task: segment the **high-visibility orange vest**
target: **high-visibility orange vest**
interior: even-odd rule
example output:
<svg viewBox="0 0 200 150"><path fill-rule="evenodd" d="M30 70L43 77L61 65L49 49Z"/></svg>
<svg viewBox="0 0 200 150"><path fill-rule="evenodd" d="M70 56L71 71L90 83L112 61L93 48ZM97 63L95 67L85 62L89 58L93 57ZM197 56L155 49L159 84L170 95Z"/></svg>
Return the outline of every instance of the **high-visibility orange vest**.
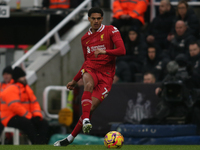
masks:
<svg viewBox="0 0 200 150"><path fill-rule="evenodd" d="M60 9L58 8L66 9L70 7L70 0L50 0L50 3L49 8L54 9Z"/></svg>
<svg viewBox="0 0 200 150"><path fill-rule="evenodd" d="M1 121L4 126L7 126L8 123L11 118L16 115L23 117L27 117L25 118L30 119L33 117L40 116L38 117L43 118L40 106L32 90L28 85L24 86L23 84L19 83L14 83L5 89L1 94Z"/></svg>
<svg viewBox="0 0 200 150"><path fill-rule="evenodd" d="M1 119L1 92L3 92L3 90L13 83L14 83L14 80L12 78L9 83L1 82L0 85L0 121Z"/></svg>
<svg viewBox="0 0 200 150"><path fill-rule="evenodd" d="M146 12L148 4L148 0L114 0L113 5L113 16L114 18L119 19L121 15L127 15L127 14L131 16L133 18L140 20L142 23L143 24L145 23L144 18L144 13Z"/></svg>
<svg viewBox="0 0 200 150"><path fill-rule="evenodd" d="M12 78L9 83L1 82L0 85L0 93L7 87L11 84L15 82L14 81Z"/></svg>

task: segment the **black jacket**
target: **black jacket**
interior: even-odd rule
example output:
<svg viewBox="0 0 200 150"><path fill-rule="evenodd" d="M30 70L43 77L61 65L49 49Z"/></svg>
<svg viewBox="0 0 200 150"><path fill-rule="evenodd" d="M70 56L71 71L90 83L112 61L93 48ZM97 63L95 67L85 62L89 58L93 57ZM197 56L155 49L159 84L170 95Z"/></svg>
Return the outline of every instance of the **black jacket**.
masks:
<svg viewBox="0 0 200 150"><path fill-rule="evenodd" d="M165 13L161 15L156 16L151 23L149 27L149 29L147 33L147 37L149 35L153 35L155 38L155 40L162 40L166 39L168 34L170 33L173 26L173 22L175 18L175 11L173 7L172 5L170 11Z"/></svg>
<svg viewBox="0 0 200 150"><path fill-rule="evenodd" d="M177 55L181 53L186 54L188 57L188 53L189 45L191 41L195 41L197 39L191 34L191 30L188 28L182 36L178 36L176 33L174 39L172 39L171 44L169 46L168 53L169 51L169 56L171 60L174 60Z"/></svg>
<svg viewBox="0 0 200 150"><path fill-rule="evenodd" d="M150 60L148 56L147 56L145 61L144 62L143 73L149 72L153 73L155 77L157 82L162 81L165 76L166 63L168 63L161 57L163 56L156 56L154 60Z"/></svg>
<svg viewBox="0 0 200 150"><path fill-rule="evenodd" d="M136 40L136 41L133 42L133 41L128 40L125 42L126 54L125 56L121 56L117 58L117 62L118 61L135 62L141 65L143 65L146 55L147 44L146 44L144 39L141 34L139 34Z"/></svg>
<svg viewBox="0 0 200 150"><path fill-rule="evenodd" d="M193 69L193 72L199 74L200 76L200 52L199 54L193 57L189 57L189 62L191 65Z"/></svg>

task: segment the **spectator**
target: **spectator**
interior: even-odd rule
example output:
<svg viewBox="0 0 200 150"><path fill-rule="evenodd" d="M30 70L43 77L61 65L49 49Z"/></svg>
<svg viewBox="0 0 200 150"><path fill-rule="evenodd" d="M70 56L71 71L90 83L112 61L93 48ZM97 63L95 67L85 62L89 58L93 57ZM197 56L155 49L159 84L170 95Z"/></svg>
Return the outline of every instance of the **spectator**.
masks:
<svg viewBox="0 0 200 150"><path fill-rule="evenodd" d="M145 24L144 15L145 11L146 12L148 4L148 0L136 0L132 2L133 1L119 0L115 0L113 3L113 21L111 24L116 27L121 31L121 27L127 25L140 29L141 26Z"/></svg>
<svg viewBox="0 0 200 150"><path fill-rule="evenodd" d="M143 77L143 83L148 84L152 84L156 82L156 80L154 74L150 73L151 72L146 72Z"/></svg>
<svg viewBox="0 0 200 150"><path fill-rule="evenodd" d="M3 92L3 91L6 87L14 82L14 80L12 78L12 71L13 71L11 66L8 66L4 68L2 73L3 79L3 80L0 84L0 105L1 103L1 92ZM3 131L4 127L2 123L0 121L0 135L2 131ZM1 110L0 112L0 120L1 118ZM1 108L1 104L0 106Z"/></svg>
<svg viewBox="0 0 200 150"><path fill-rule="evenodd" d="M45 8L56 9L66 9L70 8L70 0L43 0L42 3L43 8L44 8L47 9Z"/></svg>
<svg viewBox="0 0 200 150"><path fill-rule="evenodd" d="M197 38L199 37L199 21L197 16L191 8L190 9L186 1L184 0L180 0L182 1L179 1L177 8L177 14L176 21L179 20L183 20L186 24L191 30L192 34Z"/></svg>
<svg viewBox="0 0 200 150"><path fill-rule="evenodd" d="M47 139L48 125L47 121L44 120L42 115L40 106L33 92L29 86L28 87L27 82L25 76L26 74L20 67L16 67L13 71L13 75L14 83L5 89L1 94L2 99L1 104L1 110L2 124L5 126L17 128L21 130L26 134L28 135L28 137L32 143L33 144L43 144L47 143Z"/></svg>
<svg viewBox="0 0 200 150"><path fill-rule="evenodd" d="M159 11L159 15L155 17L151 23L150 24L146 39L148 43L154 43L162 49L163 49L167 48L168 40L167 42L167 37L168 35L171 31L173 25L173 21L175 17L175 11L172 5L171 5L169 0L163 0L160 2Z"/></svg>
<svg viewBox="0 0 200 150"><path fill-rule="evenodd" d="M193 71L200 75L200 47L198 43L196 42L191 42L189 46L189 55L190 53L189 57L189 61L191 64L193 68Z"/></svg>
<svg viewBox="0 0 200 150"><path fill-rule="evenodd" d="M192 81L190 82L194 83L194 88L200 88L200 48L199 43L195 42L191 42L189 46L189 64L191 65L192 71L192 75L191 79Z"/></svg>
<svg viewBox="0 0 200 150"><path fill-rule="evenodd" d="M162 81L164 77L165 73L165 69L167 62L167 60L163 59L161 56L157 55L157 51L158 49L157 47L153 45L149 45L147 52L148 52L147 57L144 63L143 71L144 73L149 72L153 73L155 75L156 81Z"/></svg>
<svg viewBox="0 0 200 150"><path fill-rule="evenodd" d="M113 80L113 84L119 82L132 82L132 77L130 68L127 62L123 61L119 61L117 62L116 63L116 72Z"/></svg>
<svg viewBox="0 0 200 150"><path fill-rule="evenodd" d="M12 71L13 71L11 66L6 66L8 67L5 67L2 73L3 79L3 80L0 84L0 91L2 92L6 87L14 82L14 80L12 78Z"/></svg>
<svg viewBox="0 0 200 150"><path fill-rule="evenodd" d="M176 32L174 37L171 41L170 45L169 46L169 56L171 60L174 60L177 55L181 53L187 54L188 56L188 52L189 44L190 42L196 40L196 39L191 33L191 31L187 26L184 21L180 20L176 22L175 28Z"/></svg>
<svg viewBox="0 0 200 150"><path fill-rule="evenodd" d="M126 54L125 56L121 56L117 58L116 69L116 74L114 79L120 79L123 82L131 82L135 81L134 77L135 73L142 73L141 68L143 67L143 63L145 59L147 46L144 39L139 31L140 30L135 27L131 27L128 33L128 38L125 42ZM117 80L113 80L115 81Z"/></svg>

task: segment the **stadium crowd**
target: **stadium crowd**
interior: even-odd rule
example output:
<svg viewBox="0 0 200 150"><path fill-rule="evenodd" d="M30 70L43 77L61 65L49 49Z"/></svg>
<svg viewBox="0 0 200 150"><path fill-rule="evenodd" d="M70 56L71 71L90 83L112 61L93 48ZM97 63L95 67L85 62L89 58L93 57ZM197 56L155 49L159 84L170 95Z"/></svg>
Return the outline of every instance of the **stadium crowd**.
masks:
<svg viewBox="0 0 200 150"><path fill-rule="evenodd" d="M135 10L134 6L130 6L132 10L128 17L125 18L126 21L133 20L137 20L138 23L129 24L128 27L120 26L115 23L117 19L120 22L126 22L121 20L124 19L123 15L127 14L126 10L122 10L126 8L125 2L119 1L115 1L113 4L113 20L112 24L118 27L122 35L125 44L126 50L126 55L117 58L116 71L114 83L121 82L142 82L141 78L138 78L138 73L142 76L147 73L152 73L155 77L157 82L161 82L165 77L167 73L166 65L171 61L176 60L178 56L181 61L186 61L188 67L192 68L191 74L196 73L200 76L199 67L200 54L199 43L199 20L192 7L189 7L187 1L183 0L179 0L177 7L171 5L170 0L161 0L159 7L159 13L148 25L145 29L143 27L145 26L144 17L144 13L146 12L148 1L140 1L139 6L135 6ZM195 86L200 87L199 83ZM139 14L135 16L132 13ZM138 7L143 9L141 11ZM117 6L121 4L121 7ZM184 54L180 56L180 54Z"/></svg>

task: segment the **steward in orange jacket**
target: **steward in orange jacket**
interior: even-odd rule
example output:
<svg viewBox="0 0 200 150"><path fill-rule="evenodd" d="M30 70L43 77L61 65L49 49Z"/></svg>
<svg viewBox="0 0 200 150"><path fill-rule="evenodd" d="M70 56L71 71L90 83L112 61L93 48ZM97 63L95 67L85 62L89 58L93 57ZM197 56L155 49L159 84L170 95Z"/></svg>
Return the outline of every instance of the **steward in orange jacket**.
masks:
<svg viewBox="0 0 200 150"><path fill-rule="evenodd" d="M13 71L11 66L6 66L8 67L5 67L2 73L3 79L3 80L0 84L0 92L2 92L6 87L14 82L14 80L12 78L12 71Z"/></svg>
<svg viewBox="0 0 200 150"><path fill-rule="evenodd" d="M49 7L49 8L53 9L57 9L61 8L62 9L66 9L70 7L70 0L50 0Z"/></svg>
<svg viewBox="0 0 200 150"><path fill-rule="evenodd" d="M6 126L11 118L16 115L30 119L37 116L43 119L40 106L31 88L27 85L25 86L21 83L17 82L17 83L11 85L2 92L2 96L1 111L2 111L1 116L1 120L3 125Z"/></svg>
<svg viewBox="0 0 200 150"><path fill-rule="evenodd" d="M14 80L12 78L12 72L13 70L11 66L8 66L4 68L2 73L3 79L3 80L0 84L0 120L1 120L1 92L3 92L4 89L14 82ZM0 135L3 130L4 128L4 126L1 122L1 121L0 122Z"/></svg>
<svg viewBox="0 0 200 150"><path fill-rule="evenodd" d="M115 0L113 3L113 17L117 19L120 19L120 16L123 15L128 15L132 18L138 19L143 24L145 23L144 18L144 13L146 12L148 4L148 0Z"/></svg>
<svg viewBox="0 0 200 150"><path fill-rule="evenodd" d="M134 29L140 30L141 26L145 24L144 15L145 11L146 12L148 5L148 0L114 0L113 5L113 21L111 24L119 29L122 35L123 40L124 39L128 33L128 30L123 33L121 27L129 25L132 28L136 28Z"/></svg>
<svg viewBox="0 0 200 150"><path fill-rule="evenodd" d="M7 126L17 128L25 132L28 136L32 143L33 144L45 144L47 139L46 134L47 136L48 123L43 119L43 115L42 115L40 106L32 90L27 84L26 78L25 77L25 73L21 68L17 67L13 70L13 75L14 83L12 84L4 90L1 94L1 121L4 126Z"/></svg>

